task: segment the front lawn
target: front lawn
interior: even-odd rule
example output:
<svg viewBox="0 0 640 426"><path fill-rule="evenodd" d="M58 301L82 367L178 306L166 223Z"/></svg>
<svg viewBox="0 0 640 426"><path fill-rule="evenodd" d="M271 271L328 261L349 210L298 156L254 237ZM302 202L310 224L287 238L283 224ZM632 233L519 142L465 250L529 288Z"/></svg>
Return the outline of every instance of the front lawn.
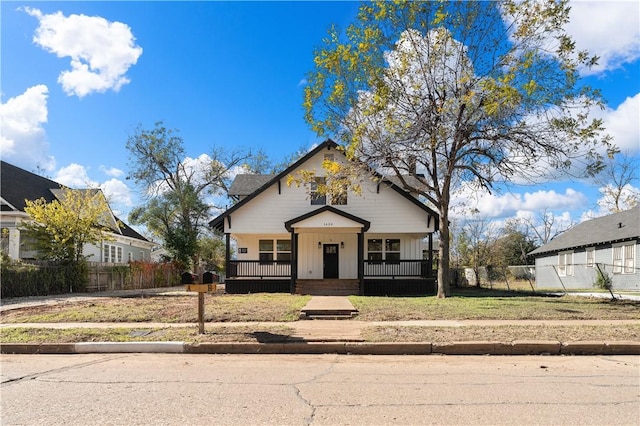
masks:
<svg viewBox="0 0 640 426"><path fill-rule="evenodd" d="M433 320L463 320L467 319L486 320L524 320L567 320L572 319L637 320L640 316L640 302L624 301L573 296L546 296L529 293L465 289L456 291L452 297L441 299L432 296L414 297L371 297L349 296L359 313L355 320L366 321ZM142 297L102 297L87 301L69 302L11 310L0 313L0 323L101 322L195 323L197 319L197 294L149 295ZM283 294L255 294L247 295L207 294L205 298L205 322L289 322L298 320L300 310L311 297Z"/></svg>
<svg viewBox="0 0 640 426"><path fill-rule="evenodd" d="M593 298L572 295L560 296L547 296L535 293L482 289L455 289L451 297L444 299L433 297L372 297L350 296L351 303L359 310L358 320L367 321L434 320L573 320L579 319L626 320L636 320L640 318L640 302L632 301L613 301L609 299Z"/></svg>

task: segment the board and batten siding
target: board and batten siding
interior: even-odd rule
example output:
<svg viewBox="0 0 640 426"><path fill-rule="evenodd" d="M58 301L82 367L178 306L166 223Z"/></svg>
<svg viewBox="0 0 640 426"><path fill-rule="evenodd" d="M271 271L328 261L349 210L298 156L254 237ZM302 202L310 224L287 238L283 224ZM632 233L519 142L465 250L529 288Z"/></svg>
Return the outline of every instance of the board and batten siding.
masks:
<svg viewBox="0 0 640 426"><path fill-rule="evenodd" d="M587 265L587 251L590 247L577 249L560 252L573 252L573 270L572 275L562 276L558 275L559 252L550 253L535 258L536 274L536 286L540 288L563 289L583 289L594 288L597 277L597 270L595 266L591 267ZM613 247L621 244L610 244L594 246L594 263L599 264L602 269L611 277L614 290L640 290L640 242L635 242L635 267L633 273L613 273Z"/></svg>
<svg viewBox="0 0 640 426"><path fill-rule="evenodd" d="M339 256L339 279L357 279L357 233L330 233L306 232L299 235L298 240L298 279L323 279L323 251L322 247L326 244L337 244ZM400 253L401 259L412 259L417 260L422 259L422 252L424 245L421 239L418 235L365 233L364 240L364 256L367 257L367 239L400 239ZM257 260L259 256L259 240L290 240L290 234L261 234L259 235L238 235L236 239L237 246L243 250L235 255L238 260Z"/></svg>
<svg viewBox="0 0 640 426"><path fill-rule="evenodd" d="M347 205L335 205L337 209L371 222L370 233L419 233L424 235L435 230L435 218L429 219L429 214L385 184L378 185L367 179L362 184L362 194L349 193ZM279 234L285 231L283 223L323 207L319 205L311 205L307 188L293 184L289 187L284 178L280 183L280 194L277 183L272 185L230 215L231 227L228 220L224 221L225 233L233 233L235 238L240 234ZM341 154L334 150L327 151L323 150L309 160L292 175L301 169L315 171L320 176L324 173L321 164L326 153L333 154L338 158Z"/></svg>

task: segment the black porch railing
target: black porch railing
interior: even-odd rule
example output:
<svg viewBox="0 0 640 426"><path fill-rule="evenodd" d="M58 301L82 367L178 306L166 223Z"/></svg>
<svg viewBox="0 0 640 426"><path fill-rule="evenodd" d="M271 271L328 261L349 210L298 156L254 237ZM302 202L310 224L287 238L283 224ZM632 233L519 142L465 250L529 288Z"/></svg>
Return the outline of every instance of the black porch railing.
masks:
<svg viewBox="0 0 640 426"><path fill-rule="evenodd" d="M432 272L429 268L429 260L375 260L377 261L364 260L364 277L416 277L427 278L431 277ZM251 260L231 260L229 273L226 275L230 278L291 278L291 262L288 260L267 261Z"/></svg>
<svg viewBox="0 0 640 426"><path fill-rule="evenodd" d="M364 277L418 277L427 278L432 274L428 267L430 262L426 260L364 260Z"/></svg>
<svg viewBox="0 0 640 426"><path fill-rule="evenodd" d="M254 278L287 278L291 277L291 262L287 260L261 261L257 260L230 260L230 270L227 276L231 278L241 277Z"/></svg>

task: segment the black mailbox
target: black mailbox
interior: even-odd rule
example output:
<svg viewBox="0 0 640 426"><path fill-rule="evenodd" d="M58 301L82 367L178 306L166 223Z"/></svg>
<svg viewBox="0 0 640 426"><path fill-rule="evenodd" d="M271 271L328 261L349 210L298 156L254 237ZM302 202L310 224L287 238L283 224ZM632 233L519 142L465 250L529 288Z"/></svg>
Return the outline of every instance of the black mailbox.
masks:
<svg viewBox="0 0 640 426"><path fill-rule="evenodd" d="M213 273L213 272L208 271L203 273L202 279L202 283L205 284L209 284L216 283L220 280L218 275Z"/></svg>
<svg viewBox="0 0 640 426"><path fill-rule="evenodd" d="M193 284L195 281L195 275L189 272L183 272L181 275L181 283L184 284Z"/></svg>

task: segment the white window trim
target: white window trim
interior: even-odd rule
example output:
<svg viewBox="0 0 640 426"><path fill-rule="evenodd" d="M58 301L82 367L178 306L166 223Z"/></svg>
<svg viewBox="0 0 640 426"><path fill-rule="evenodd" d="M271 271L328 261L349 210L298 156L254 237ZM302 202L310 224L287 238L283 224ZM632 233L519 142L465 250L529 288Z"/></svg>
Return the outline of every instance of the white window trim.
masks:
<svg viewBox="0 0 640 426"><path fill-rule="evenodd" d="M586 256L586 260L585 262L587 267L590 268L594 268L595 266L595 247L588 247L585 252Z"/></svg>
<svg viewBox="0 0 640 426"><path fill-rule="evenodd" d="M558 275L562 277L567 276L573 276L574 272L573 258L574 252L572 251L564 251L558 253Z"/></svg>
<svg viewBox="0 0 640 426"><path fill-rule="evenodd" d="M106 244L105 242L102 252L103 263L123 263L123 248L112 244Z"/></svg>
<svg viewBox="0 0 640 426"><path fill-rule="evenodd" d="M617 275L630 275L636 273L636 241L614 244L612 247L612 255L613 273ZM615 259L615 252L618 247L620 250L620 259ZM631 256L627 253L631 250ZM619 260L619 264L616 264L616 260Z"/></svg>

